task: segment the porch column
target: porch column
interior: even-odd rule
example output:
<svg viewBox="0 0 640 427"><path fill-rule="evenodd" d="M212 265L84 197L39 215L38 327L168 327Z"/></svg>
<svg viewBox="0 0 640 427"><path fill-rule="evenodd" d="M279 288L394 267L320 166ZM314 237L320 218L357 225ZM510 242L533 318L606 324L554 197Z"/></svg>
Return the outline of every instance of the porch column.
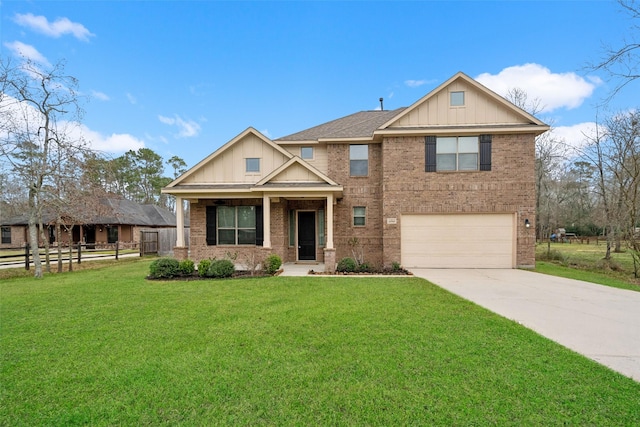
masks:
<svg viewBox="0 0 640 427"><path fill-rule="evenodd" d="M183 198L179 197L176 197L176 220L177 232L176 247L185 247L184 240L184 221L183 202Z"/></svg>
<svg viewBox="0 0 640 427"><path fill-rule="evenodd" d="M333 217L333 207L334 197L332 193L327 196L327 207L326 211L327 219L326 218L327 225L326 248L329 249L334 249L333 232L334 232Z"/></svg>
<svg viewBox="0 0 640 427"><path fill-rule="evenodd" d="M263 245L264 248L271 248L271 237L270 222L271 224L270 215L270 197L267 195L263 195Z"/></svg>

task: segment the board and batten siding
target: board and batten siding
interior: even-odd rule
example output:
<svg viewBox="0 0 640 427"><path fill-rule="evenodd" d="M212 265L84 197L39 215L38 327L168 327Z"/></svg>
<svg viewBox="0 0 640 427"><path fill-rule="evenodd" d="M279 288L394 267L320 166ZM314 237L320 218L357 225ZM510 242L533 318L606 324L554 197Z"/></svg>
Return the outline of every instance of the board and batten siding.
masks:
<svg viewBox="0 0 640 427"><path fill-rule="evenodd" d="M442 126L467 125L498 124L520 124L525 123L521 117L505 106L498 103L493 99L462 81L455 81L444 90L440 91L421 105L392 124L391 127ZM456 91L465 91L465 105L458 107L450 107L449 94Z"/></svg>
<svg viewBox="0 0 640 427"><path fill-rule="evenodd" d="M198 170L181 183L186 184L215 183L256 183L288 160L285 155L266 144L259 138L253 134L249 134L214 158L211 162ZM260 173L245 173L245 158L260 158Z"/></svg>

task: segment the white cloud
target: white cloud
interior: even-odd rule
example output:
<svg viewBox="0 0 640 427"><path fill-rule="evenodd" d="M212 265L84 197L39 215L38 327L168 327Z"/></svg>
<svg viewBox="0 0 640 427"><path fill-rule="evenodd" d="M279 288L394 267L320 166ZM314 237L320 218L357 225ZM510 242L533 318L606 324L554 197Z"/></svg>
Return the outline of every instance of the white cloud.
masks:
<svg viewBox="0 0 640 427"><path fill-rule="evenodd" d="M263 129L265 130L260 131L265 137L266 135L266 137L271 139L272 138L271 134L270 134L268 129Z"/></svg>
<svg viewBox="0 0 640 427"><path fill-rule="evenodd" d="M159 121L165 124L178 127L179 131L175 136L180 137L191 137L196 136L199 134L201 127L197 122L190 120L186 121L177 115L174 117L168 117L160 115L158 117Z"/></svg>
<svg viewBox="0 0 640 427"><path fill-rule="evenodd" d="M135 96L134 96L130 93L126 93L126 96L129 102L134 105L137 104L137 100Z"/></svg>
<svg viewBox="0 0 640 427"><path fill-rule="evenodd" d="M104 135L91 129L84 124L61 120L57 126L58 130L64 130L67 140L72 141L85 142L91 149L116 154L122 153L130 150L136 150L145 146L143 141L129 134L118 134ZM27 129L27 125L36 126L43 120L43 116L35 109L25 102L20 102L16 99L8 95L4 95L0 104L0 108L5 115L5 119L10 121L17 127L18 131Z"/></svg>
<svg viewBox="0 0 640 427"><path fill-rule="evenodd" d="M586 79L572 72L562 73L553 73L547 68L538 64L531 63L527 64L509 67L504 69L495 75L484 73L474 78L479 82L504 97L510 89L519 88L525 91L529 99L540 99L544 107L543 111L548 113L559 108L573 109L579 107L585 100L591 96L596 87L602 83L600 79L596 78Z"/></svg>
<svg viewBox="0 0 640 427"><path fill-rule="evenodd" d="M145 142L129 134L123 134L113 133L110 135L104 135L96 131L90 129L82 123L78 128L78 136L82 137L89 145L92 149L109 153L117 154L132 150L136 151L141 148L145 148Z"/></svg>
<svg viewBox="0 0 640 427"><path fill-rule="evenodd" d="M95 36L83 24L72 22L67 17L59 18L52 22L49 22L45 16L36 16L30 13L26 14L16 14L14 18L14 22L21 26L26 27L51 37L57 38L63 35L70 34L76 38L83 41L88 41L90 37Z"/></svg>
<svg viewBox="0 0 640 427"><path fill-rule="evenodd" d="M4 46L8 48L14 55L22 57L31 61L45 66L50 67L51 65L47 59L34 47L30 45L17 41L13 42L5 42Z"/></svg>
<svg viewBox="0 0 640 427"><path fill-rule="evenodd" d="M93 89L91 93L92 97L93 97L101 101L106 101L110 100L110 97L102 92L94 90Z"/></svg>
<svg viewBox="0 0 640 427"><path fill-rule="evenodd" d="M595 122L586 122L568 126L562 126L554 127L553 130L554 136L562 139L567 146L575 149L579 149L585 146L588 141L588 137L593 137L596 135L597 125Z"/></svg>
<svg viewBox="0 0 640 427"><path fill-rule="evenodd" d="M405 80L405 82L404 82L406 86L413 88L419 87L427 83L427 81L425 80Z"/></svg>

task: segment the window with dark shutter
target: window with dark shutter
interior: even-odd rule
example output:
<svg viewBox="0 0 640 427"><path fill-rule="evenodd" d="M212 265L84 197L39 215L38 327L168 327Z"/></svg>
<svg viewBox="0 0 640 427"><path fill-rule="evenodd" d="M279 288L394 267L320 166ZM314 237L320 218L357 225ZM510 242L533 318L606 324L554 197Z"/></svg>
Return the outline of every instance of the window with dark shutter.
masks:
<svg viewBox="0 0 640 427"><path fill-rule="evenodd" d="M436 172L436 140L437 140L436 136L426 136L425 141L425 172Z"/></svg>
<svg viewBox="0 0 640 427"><path fill-rule="evenodd" d="M207 245L216 245L216 228L217 224L216 219L216 206L206 206L206 241Z"/></svg>
<svg viewBox="0 0 640 427"><path fill-rule="evenodd" d="M491 171L491 155L492 135L485 134L480 136L479 141L480 161L479 159L480 167L480 171Z"/></svg>

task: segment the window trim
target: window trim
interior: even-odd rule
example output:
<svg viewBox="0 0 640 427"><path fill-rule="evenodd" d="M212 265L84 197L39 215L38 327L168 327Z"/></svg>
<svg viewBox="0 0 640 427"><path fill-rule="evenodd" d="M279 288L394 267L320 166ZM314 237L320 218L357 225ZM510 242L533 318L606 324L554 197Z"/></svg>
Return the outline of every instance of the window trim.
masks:
<svg viewBox="0 0 640 427"><path fill-rule="evenodd" d="M464 107L466 104L466 96L465 91L450 91L449 94L449 103L450 107ZM456 95L461 94L461 103L454 103L454 94Z"/></svg>
<svg viewBox="0 0 640 427"><path fill-rule="evenodd" d="M435 152L436 170L438 172L475 172L480 171L480 136L472 135L460 135L458 136L450 136L436 137L436 147ZM438 153L438 141L445 138L450 139L455 137L456 149L455 153ZM476 167L473 169L460 169L460 154L476 154ZM448 155L455 155L455 169L440 169L438 160L440 156L445 154ZM476 151L468 151L460 152L460 138L476 138Z"/></svg>
<svg viewBox="0 0 640 427"><path fill-rule="evenodd" d="M349 177L369 177L369 144L349 144ZM360 174L353 174L353 161L358 162L366 161L366 173ZM354 158L352 154L352 147L366 147L366 158Z"/></svg>
<svg viewBox="0 0 640 427"><path fill-rule="evenodd" d="M366 206L353 206L352 214L352 223L354 227L366 227ZM356 212L357 209L361 209L363 210L362 214L358 215L357 216ZM357 224L355 220L359 218L363 219L362 220L362 224Z"/></svg>
<svg viewBox="0 0 640 427"><path fill-rule="evenodd" d="M217 213L216 223L217 245L235 246L256 246L256 242L258 235L258 228L257 224L258 220L257 210L256 206L242 205L238 206L219 206L218 209L233 209L234 213L234 227L220 227L220 220L221 216L219 211ZM245 227L240 227L238 219L239 212L239 208L253 208L254 218L254 223L253 228ZM220 230L234 230L234 243L220 243ZM239 243L240 230L253 231L254 237L251 243Z"/></svg>

